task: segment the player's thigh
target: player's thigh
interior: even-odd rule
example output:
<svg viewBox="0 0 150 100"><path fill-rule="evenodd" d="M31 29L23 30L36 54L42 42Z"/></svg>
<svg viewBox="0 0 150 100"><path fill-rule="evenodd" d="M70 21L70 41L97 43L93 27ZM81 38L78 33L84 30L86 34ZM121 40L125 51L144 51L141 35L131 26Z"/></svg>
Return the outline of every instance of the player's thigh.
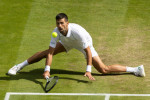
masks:
<svg viewBox="0 0 150 100"><path fill-rule="evenodd" d="M57 42L56 47L54 51L54 54L52 55L55 55L62 52L66 52L66 50L63 45L59 42ZM36 53L39 54L44 57L46 58L49 52L49 49Z"/></svg>
<svg viewBox="0 0 150 100"><path fill-rule="evenodd" d="M54 54L52 55L55 55L62 52L66 52L66 50L63 45L59 42L57 42L56 47L54 51Z"/></svg>
<svg viewBox="0 0 150 100"><path fill-rule="evenodd" d="M107 67L102 61L99 56L96 56L92 57L92 63L93 65L97 70L98 71L101 73L104 73L104 71Z"/></svg>

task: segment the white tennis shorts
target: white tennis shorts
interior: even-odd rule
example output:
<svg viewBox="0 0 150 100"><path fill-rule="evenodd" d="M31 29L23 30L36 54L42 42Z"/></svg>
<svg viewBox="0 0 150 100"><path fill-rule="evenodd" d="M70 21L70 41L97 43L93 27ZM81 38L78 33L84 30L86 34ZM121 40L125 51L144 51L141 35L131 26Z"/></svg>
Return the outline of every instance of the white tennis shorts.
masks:
<svg viewBox="0 0 150 100"><path fill-rule="evenodd" d="M90 46L91 54L92 52L92 57L98 56L98 54L93 46ZM66 53L67 52L72 49L74 48L66 45L68 44L65 44L60 41L59 41L64 47L66 49ZM76 49L83 53L85 57L86 59L87 57L86 52L82 49L76 48L74 49Z"/></svg>

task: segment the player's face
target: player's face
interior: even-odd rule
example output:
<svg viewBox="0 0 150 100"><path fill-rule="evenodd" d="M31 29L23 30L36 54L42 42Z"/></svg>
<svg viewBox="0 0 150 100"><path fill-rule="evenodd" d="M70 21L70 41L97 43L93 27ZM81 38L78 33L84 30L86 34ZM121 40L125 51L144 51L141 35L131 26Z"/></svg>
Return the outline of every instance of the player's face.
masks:
<svg viewBox="0 0 150 100"><path fill-rule="evenodd" d="M68 26L69 22L64 19L66 18L61 18L63 19L56 20L56 25L59 31L62 35L66 36L68 31Z"/></svg>

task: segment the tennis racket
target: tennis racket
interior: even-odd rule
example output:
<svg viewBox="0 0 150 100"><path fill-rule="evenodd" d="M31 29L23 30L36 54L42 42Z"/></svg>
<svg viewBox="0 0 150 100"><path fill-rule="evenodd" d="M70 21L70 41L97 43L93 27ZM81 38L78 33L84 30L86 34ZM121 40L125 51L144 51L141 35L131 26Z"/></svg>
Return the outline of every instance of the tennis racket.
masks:
<svg viewBox="0 0 150 100"><path fill-rule="evenodd" d="M59 78L58 76L50 77L50 78L47 76L46 75L47 82L45 86L45 89L44 89L46 93L50 91L57 83Z"/></svg>

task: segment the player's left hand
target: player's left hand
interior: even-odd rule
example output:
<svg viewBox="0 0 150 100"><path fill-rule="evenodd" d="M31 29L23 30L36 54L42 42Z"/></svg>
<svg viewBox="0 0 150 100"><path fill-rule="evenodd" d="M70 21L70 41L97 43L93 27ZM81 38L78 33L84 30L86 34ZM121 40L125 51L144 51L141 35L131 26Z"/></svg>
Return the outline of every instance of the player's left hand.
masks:
<svg viewBox="0 0 150 100"><path fill-rule="evenodd" d="M89 78L91 80L95 80L95 79L91 74L91 72L85 72L84 76Z"/></svg>

